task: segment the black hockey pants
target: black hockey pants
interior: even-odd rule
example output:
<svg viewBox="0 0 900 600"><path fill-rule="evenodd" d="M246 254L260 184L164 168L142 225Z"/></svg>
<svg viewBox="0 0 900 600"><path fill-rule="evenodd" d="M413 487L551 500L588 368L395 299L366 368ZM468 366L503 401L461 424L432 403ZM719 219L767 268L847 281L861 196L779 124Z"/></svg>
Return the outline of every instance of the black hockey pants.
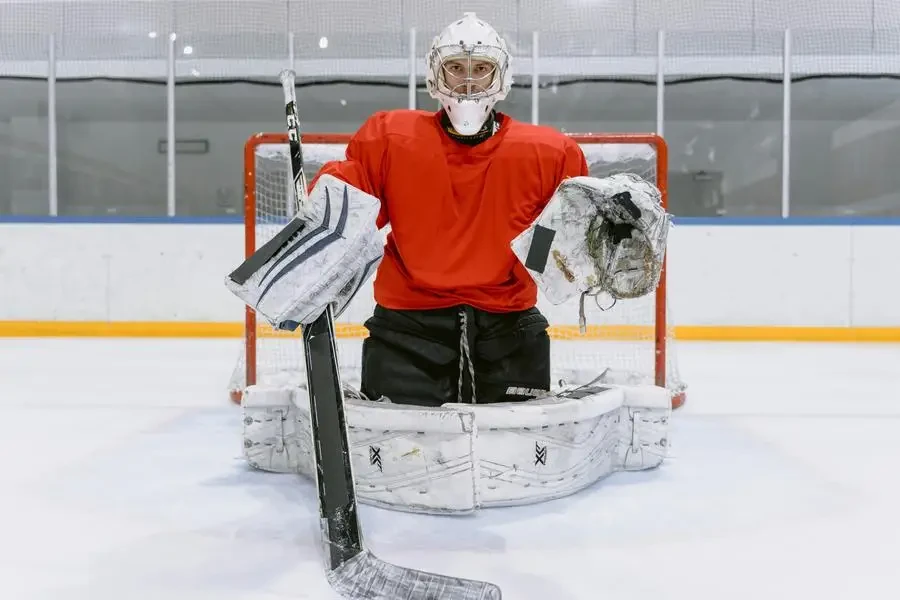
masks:
<svg viewBox="0 0 900 600"><path fill-rule="evenodd" d="M392 310L376 305L373 316L364 323L370 334L363 343L361 391L373 401L386 396L392 403L431 406L439 406L445 403L486 403L529 400L550 387L550 339L547 332L548 322L537 308L511 313L490 313L467 306L433 310Z"/></svg>

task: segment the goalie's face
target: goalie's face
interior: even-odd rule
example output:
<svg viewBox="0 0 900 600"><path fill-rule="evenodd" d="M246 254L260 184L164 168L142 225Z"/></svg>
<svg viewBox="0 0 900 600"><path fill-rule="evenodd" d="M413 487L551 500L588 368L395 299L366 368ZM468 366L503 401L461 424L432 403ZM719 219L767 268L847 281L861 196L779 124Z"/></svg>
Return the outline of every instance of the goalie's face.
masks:
<svg viewBox="0 0 900 600"><path fill-rule="evenodd" d="M438 100L444 112L449 118L456 132L462 135L476 135L486 121L497 102L505 98L512 84L512 78L509 71L510 57L504 41L492 27L471 13L467 13L463 18L451 24L434 39L426 59L427 64L426 85L430 96Z"/></svg>
<svg viewBox="0 0 900 600"><path fill-rule="evenodd" d="M441 72L440 81L452 97L461 98L475 98L488 95L493 88L493 84L497 79L499 70L496 62L486 58L480 58L468 56L451 58L444 60L441 65Z"/></svg>

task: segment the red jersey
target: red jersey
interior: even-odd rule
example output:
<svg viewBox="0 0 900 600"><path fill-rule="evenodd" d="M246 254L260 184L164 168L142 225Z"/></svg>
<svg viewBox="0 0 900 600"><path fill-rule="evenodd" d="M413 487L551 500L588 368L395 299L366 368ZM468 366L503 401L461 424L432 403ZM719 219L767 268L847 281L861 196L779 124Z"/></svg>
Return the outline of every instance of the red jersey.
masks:
<svg viewBox="0 0 900 600"><path fill-rule="evenodd" d="M345 160L326 163L317 176L328 173L380 199L379 227L390 224L385 253L374 282L375 301L386 308L411 310L445 308L463 304L491 312L511 312L535 307L538 289L526 269L513 254L509 243L536 219L564 178L589 174L585 158L577 142L550 128L523 123L499 113L499 129L488 139L472 147L453 140L442 127L439 112L398 110L377 113L367 120L348 143Z"/></svg>

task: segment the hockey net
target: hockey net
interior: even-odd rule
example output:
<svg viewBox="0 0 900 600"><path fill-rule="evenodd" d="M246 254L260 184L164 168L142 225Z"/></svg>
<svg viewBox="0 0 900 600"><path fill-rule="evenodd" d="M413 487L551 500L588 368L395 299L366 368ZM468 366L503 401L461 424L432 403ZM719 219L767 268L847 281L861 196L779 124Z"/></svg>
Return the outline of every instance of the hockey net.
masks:
<svg viewBox="0 0 900 600"><path fill-rule="evenodd" d="M586 383L609 368L631 381L665 386L671 391L674 409L683 404L685 386L680 377L676 359L674 330L667 313L665 269L656 293L637 299L619 301L613 305L586 300L587 332L581 335L578 325L579 306L577 300L554 306L540 298L538 306L551 323L551 363L553 382ZM245 145L245 253L247 257L280 230L292 216L293 197L286 134L266 133L252 136ZM245 311L244 340L229 385L230 398L237 403L245 386L253 384L293 385L306 379L301 334L275 331L249 307ZM592 176L600 177L619 172L633 172L658 185L665 203L667 198L666 147L662 138L651 134L571 134L584 151ZM361 346L366 333L363 323L371 314L374 307L371 279L340 317L336 325L341 373L346 382L359 387L361 372ZM305 171L310 181L324 162L343 158L349 134L308 134L303 136Z"/></svg>

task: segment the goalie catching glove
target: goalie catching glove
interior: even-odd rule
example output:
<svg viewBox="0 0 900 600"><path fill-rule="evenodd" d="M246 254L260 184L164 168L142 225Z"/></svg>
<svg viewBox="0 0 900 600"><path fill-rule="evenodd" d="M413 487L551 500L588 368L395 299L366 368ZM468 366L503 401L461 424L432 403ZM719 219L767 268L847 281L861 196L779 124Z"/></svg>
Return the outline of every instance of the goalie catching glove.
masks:
<svg viewBox="0 0 900 600"><path fill-rule="evenodd" d="M326 173L319 179L309 198L310 208L307 219L294 218L277 234L227 277L226 282L228 289L264 317L274 328L291 330L315 320L329 304L333 304L335 317L340 315L369 276L374 273L383 256L383 239L376 226L376 218L381 204L378 199Z"/></svg>
<svg viewBox="0 0 900 600"><path fill-rule="evenodd" d="M511 242L512 249L551 303L560 304L580 294L582 302L580 324L583 332L585 327L583 305L584 296L605 293L615 300L641 297L654 291L660 280L671 216L662 207L660 189L636 175L628 173L599 178L582 176L570 178L562 182L541 214L529 228Z"/></svg>

